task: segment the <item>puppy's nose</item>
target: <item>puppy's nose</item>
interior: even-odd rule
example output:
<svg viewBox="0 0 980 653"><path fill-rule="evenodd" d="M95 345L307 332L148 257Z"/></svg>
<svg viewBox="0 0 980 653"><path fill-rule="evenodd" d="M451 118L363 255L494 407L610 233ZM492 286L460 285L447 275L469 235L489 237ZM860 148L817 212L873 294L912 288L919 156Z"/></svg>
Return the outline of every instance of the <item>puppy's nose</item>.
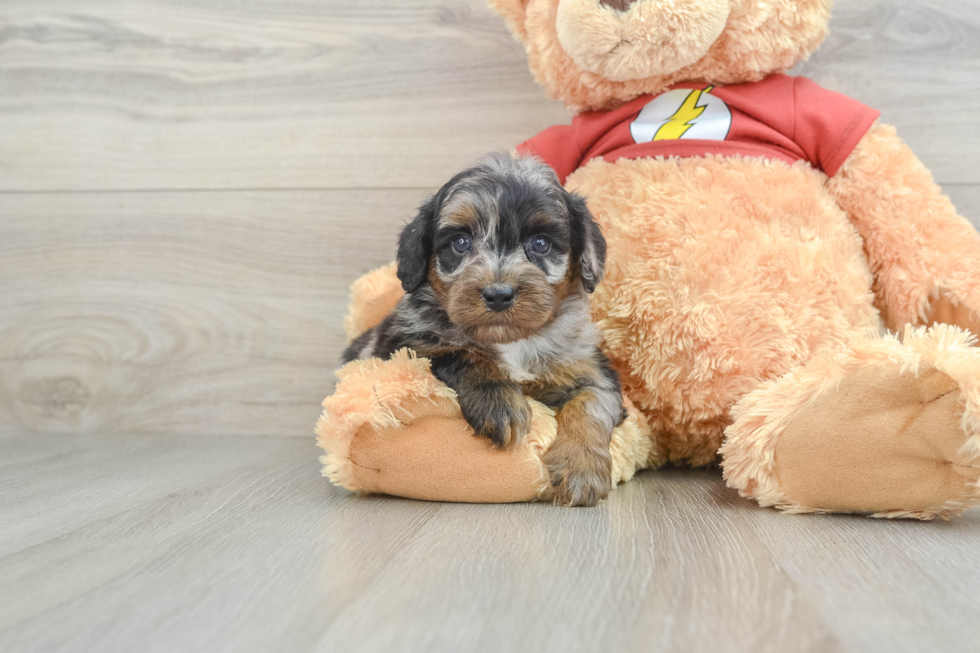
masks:
<svg viewBox="0 0 980 653"><path fill-rule="evenodd" d="M507 309L512 306L517 293L516 289L509 285L492 285L483 289L481 294L488 308L493 311L500 312Z"/></svg>
<svg viewBox="0 0 980 653"><path fill-rule="evenodd" d="M633 4L639 0L599 0L600 4L620 12L624 12L628 10L632 4Z"/></svg>

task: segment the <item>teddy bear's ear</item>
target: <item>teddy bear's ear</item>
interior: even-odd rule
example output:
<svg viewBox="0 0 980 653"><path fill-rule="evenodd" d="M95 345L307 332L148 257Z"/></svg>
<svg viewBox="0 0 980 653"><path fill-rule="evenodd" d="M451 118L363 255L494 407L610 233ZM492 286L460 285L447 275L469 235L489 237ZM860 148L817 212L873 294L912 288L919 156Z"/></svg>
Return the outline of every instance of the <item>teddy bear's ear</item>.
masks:
<svg viewBox="0 0 980 653"><path fill-rule="evenodd" d="M525 24L527 3L531 0L488 0L489 6L502 16L505 20L510 31L519 41L524 42L527 34Z"/></svg>
<svg viewBox="0 0 980 653"><path fill-rule="evenodd" d="M565 192L565 201L571 221L572 243L573 256L578 258L583 285L586 292L592 293L604 277L606 254L606 242L600 227L589 210L585 200L578 194Z"/></svg>

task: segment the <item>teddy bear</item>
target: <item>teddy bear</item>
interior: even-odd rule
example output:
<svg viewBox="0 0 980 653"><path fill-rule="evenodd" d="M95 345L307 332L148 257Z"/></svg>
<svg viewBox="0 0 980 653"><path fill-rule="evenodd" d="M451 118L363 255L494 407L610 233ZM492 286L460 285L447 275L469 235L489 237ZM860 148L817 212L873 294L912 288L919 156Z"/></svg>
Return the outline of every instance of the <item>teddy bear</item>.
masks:
<svg viewBox="0 0 980 653"><path fill-rule="evenodd" d="M612 438L613 484L629 480L636 471L665 465L720 465L725 482L749 500L790 513L858 513L881 517L948 518L980 503L980 347L980 235L955 209L924 167L875 110L786 71L812 54L827 34L833 0L489 0L526 50L534 79L575 114L571 124L552 127L515 148L550 163L566 186L585 197L608 242L606 277L593 294L590 307L604 337L604 350L621 379L629 415ZM471 435L451 391L429 373L427 361L405 351L387 360L354 361L341 369L335 394L327 398L317 429L325 475L344 488L433 500L489 502L535 501L548 487L541 459L555 433L554 413L534 402L531 432L518 446L502 451ZM346 328L351 338L381 320L402 294L391 265L356 281Z"/></svg>

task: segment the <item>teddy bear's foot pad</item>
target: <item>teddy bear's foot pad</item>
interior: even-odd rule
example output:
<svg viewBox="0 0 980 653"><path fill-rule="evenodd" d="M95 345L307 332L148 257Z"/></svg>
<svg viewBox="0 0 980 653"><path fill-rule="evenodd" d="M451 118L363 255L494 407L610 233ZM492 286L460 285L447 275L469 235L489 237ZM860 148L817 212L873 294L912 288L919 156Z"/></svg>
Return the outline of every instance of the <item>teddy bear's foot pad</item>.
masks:
<svg viewBox="0 0 980 653"><path fill-rule="evenodd" d="M960 302L945 293L941 293L930 305L928 323L941 323L955 325L967 330L976 335L980 335L980 312L969 305Z"/></svg>
<svg viewBox="0 0 980 653"><path fill-rule="evenodd" d="M795 505L822 511L872 513L878 516L930 518L980 503L980 455L975 442L963 432L964 401L959 386L951 377L932 366L923 366L917 375L905 371L898 362L886 362L865 367L843 378L836 387L816 398L788 423L775 448L774 467L781 490Z"/></svg>

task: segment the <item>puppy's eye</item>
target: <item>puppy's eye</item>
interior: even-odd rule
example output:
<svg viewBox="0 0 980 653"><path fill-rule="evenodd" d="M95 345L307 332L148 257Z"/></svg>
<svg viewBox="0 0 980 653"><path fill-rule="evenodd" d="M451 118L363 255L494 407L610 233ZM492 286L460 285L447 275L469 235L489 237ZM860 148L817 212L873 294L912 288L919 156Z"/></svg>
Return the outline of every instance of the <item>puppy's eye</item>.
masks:
<svg viewBox="0 0 980 653"><path fill-rule="evenodd" d="M452 242L452 246L455 251L460 254L468 252L472 249L472 240L467 236L457 236Z"/></svg>
<svg viewBox="0 0 980 653"><path fill-rule="evenodd" d="M551 243L546 237L536 237L531 241L530 246L532 251L538 254L546 254L551 248Z"/></svg>

